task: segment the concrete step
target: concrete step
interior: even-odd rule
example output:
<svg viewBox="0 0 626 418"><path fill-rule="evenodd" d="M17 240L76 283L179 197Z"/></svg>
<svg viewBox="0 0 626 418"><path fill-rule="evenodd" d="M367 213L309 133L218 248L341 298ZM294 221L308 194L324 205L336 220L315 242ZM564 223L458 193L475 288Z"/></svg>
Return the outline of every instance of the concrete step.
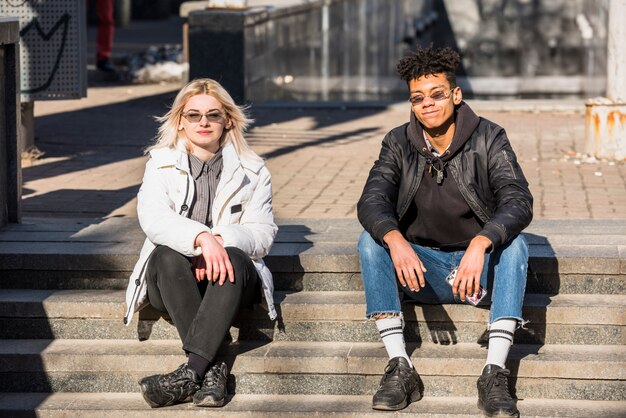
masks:
<svg viewBox="0 0 626 418"><path fill-rule="evenodd" d="M95 271L91 272L69 271L3 271L0 280L0 289L47 289L122 290L127 288L129 272L111 272ZM531 271L528 276L526 289L528 293L541 293L550 295L563 294L626 294L626 274L617 275L605 274L549 274L539 275ZM360 272L335 273L331 272L274 272L275 290L280 291L363 291Z"/></svg>
<svg viewBox="0 0 626 418"><path fill-rule="evenodd" d="M526 294L523 314L525 319L530 321L527 328L516 333L516 342L547 344L625 344L624 327L626 320L626 307L620 295L561 295L553 296ZM375 341L380 337L372 323L363 320L365 306L363 292L299 292L285 295L281 308L287 332L277 334L277 339L304 339L330 341L348 338L352 341ZM405 305L403 309L405 320L405 338L409 341L469 342L480 341L488 321L488 307L474 307L467 305Z"/></svg>
<svg viewBox="0 0 626 418"><path fill-rule="evenodd" d="M626 294L626 274L581 274L537 273L529 270L526 289L526 293L541 293L550 295L565 294ZM336 273L318 273L314 272L296 273L274 272L274 278L275 290L282 291L364 291L360 272ZM17 288L19 281L15 282ZM121 288L125 288L125 284Z"/></svg>
<svg viewBox="0 0 626 418"><path fill-rule="evenodd" d="M103 221L94 219L62 220L35 219L20 225L9 225L0 232L0 288L63 288L122 289L127 284L125 280L137 259L143 236L136 220L111 218ZM626 221L536 221L524 233L530 245L529 292L554 294L561 293L587 294L591 293L614 294L626 294ZM356 245L362 227L354 220L281 220L276 242L266 261L276 276L278 290L359 290L361 285L358 277L359 267Z"/></svg>
<svg viewBox="0 0 626 418"><path fill-rule="evenodd" d="M97 290L101 289L116 290L126 289L130 272L122 271L91 271L43 270L39 271L9 270L2 272L0 279L0 289L72 289ZM540 293L552 295L561 294L626 294L626 274L611 274L537 273L529 270L526 291L530 293ZM286 272L274 271L275 290L283 291L362 291L363 287L360 272Z"/></svg>
<svg viewBox="0 0 626 418"><path fill-rule="evenodd" d="M106 339L137 338L137 326L125 327L121 320L124 310L124 292L116 290L10 290L0 290L0 338L101 338ZM277 292L276 301L280 307L282 320L274 325L260 308L250 313L243 312L237 337L241 339L266 340L376 341L379 337L373 323L364 319L365 306L363 292L311 292L289 293ZM626 323L626 304L620 295L560 295L552 296L528 294L525 301L524 318L531 321L527 329L516 333L516 341L526 343L571 344L625 344L624 327ZM405 333L408 341L474 342L480 339L488 320L488 308L465 305L405 305L404 310L406 324ZM139 329L142 338L176 338L176 331L162 320L155 323L141 323L149 327Z"/></svg>
<svg viewBox="0 0 626 418"><path fill-rule="evenodd" d="M86 340L1 340L0 345L0 363L2 367L0 391L62 391L88 392L137 391L137 380L146 375L171 371L185 360L179 340L142 342L113 340L92 341ZM292 342L276 342L269 344L236 343L222 349L221 355L230 366L232 373L230 384L239 393L312 393L372 394L388 360L382 343ZM626 400L626 346L543 346L515 345L509 358L517 396L523 398L545 397L550 398L604 400ZM475 344L458 344L447 346L423 344L410 346L414 363L424 381L428 396L475 396L475 382L486 358L486 350Z"/></svg>
<svg viewBox="0 0 626 418"><path fill-rule="evenodd" d="M174 418L192 416L260 417L277 418L333 416L339 418L361 418L399 416L418 416L427 418L458 417L483 417L477 408L475 397L427 397L401 411L393 413L371 410L371 396L337 395L251 395L237 394L222 408L197 408L188 403L184 403L156 410L149 408L139 393L0 393L0 415L15 417L37 416L41 418L67 416L121 418L144 418L148 413L152 416L163 415ZM623 418L626 414L626 401L599 401L536 399L524 399L517 403L522 416L542 418L563 417L575 418L596 416L606 418Z"/></svg>

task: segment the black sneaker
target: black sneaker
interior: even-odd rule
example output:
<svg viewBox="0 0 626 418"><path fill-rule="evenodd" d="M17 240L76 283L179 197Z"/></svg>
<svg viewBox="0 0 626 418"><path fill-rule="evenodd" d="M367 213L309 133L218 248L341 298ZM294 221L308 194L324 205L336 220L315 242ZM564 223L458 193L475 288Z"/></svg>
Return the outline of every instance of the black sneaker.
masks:
<svg viewBox="0 0 626 418"><path fill-rule="evenodd" d="M228 370L226 364L223 362L218 362L209 369L206 374L201 388L193 395L193 402L195 406L210 407L220 407L224 405L227 394L227 380Z"/></svg>
<svg viewBox="0 0 626 418"><path fill-rule="evenodd" d="M405 408L409 403L418 401L422 398L423 388L423 384L418 373L408 362L404 357L396 357L391 359L385 369L385 373L381 380L378 388L373 397L373 404L371 408L379 410L399 410Z"/></svg>
<svg viewBox="0 0 626 418"><path fill-rule="evenodd" d="M511 395L508 386L508 376L511 374L509 370L493 364L487 364L483 370L482 374L477 381L478 395L478 408L482 410L487 417L503 416L519 417L519 412L516 406L516 402Z"/></svg>
<svg viewBox="0 0 626 418"><path fill-rule="evenodd" d="M197 391L200 389L201 382L196 373L185 363L169 374L148 376L139 381L143 397L152 408L168 406L177 402L181 402L186 400Z"/></svg>

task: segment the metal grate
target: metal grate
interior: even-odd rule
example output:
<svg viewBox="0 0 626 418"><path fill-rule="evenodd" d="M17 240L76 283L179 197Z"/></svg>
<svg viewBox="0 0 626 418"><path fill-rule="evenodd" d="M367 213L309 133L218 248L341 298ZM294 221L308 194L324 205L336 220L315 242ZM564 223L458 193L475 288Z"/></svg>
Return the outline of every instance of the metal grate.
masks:
<svg viewBox="0 0 626 418"><path fill-rule="evenodd" d="M86 54L86 31L85 0L0 0L0 16L18 17L20 24L20 78L22 101L69 99L76 99L86 96L87 83Z"/></svg>

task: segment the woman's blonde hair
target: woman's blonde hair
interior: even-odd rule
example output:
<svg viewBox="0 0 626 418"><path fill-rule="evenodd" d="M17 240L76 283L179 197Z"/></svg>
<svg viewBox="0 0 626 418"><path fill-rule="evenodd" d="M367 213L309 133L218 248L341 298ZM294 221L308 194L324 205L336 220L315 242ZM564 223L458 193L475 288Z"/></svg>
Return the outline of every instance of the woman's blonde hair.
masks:
<svg viewBox="0 0 626 418"><path fill-rule="evenodd" d="M184 140L188 152L192 151L187 139L180 136L178 128L180 124L184 108L189 99L200 94L205 94L214 97L223 107L227 121L230 121L230 128L225 130L225 135L221 145L231 142L234 146L237 154L253 159L261 159L250 148L243 134L253 121L246 114L246 108L237 106L228 92L215 80L204 78L191 81L181 89L174 100L171 109L164 115L155 119L162 124L158 128L155 144L147 148L145 152L147 153L154 149L169 147L175 149L178 145L179 141Z"/></svg>

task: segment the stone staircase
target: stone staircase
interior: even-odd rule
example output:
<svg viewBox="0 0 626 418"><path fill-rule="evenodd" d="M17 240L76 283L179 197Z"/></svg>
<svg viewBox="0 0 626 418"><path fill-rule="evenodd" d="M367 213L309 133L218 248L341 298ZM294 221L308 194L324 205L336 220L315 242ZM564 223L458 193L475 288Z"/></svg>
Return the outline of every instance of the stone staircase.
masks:
<svg viewBox="0 0 626 418"><path fill-rule="evenodd" d="M147 414L239 416L386 416L395 414L370 410L371 398L388 358L373 323L364 320L365 305L355 246L361 228L351 220L281 221L278 239L267 262L275 275L276 295L282 319L274 325L262 309L243 313L222 356L231 369L229 385L236 395L223 409L207 410L184 404L152 411L139 395L137 380L145 375L171 371L185 360L174 327L155 318L139 330L135 320L129 328L122 324L125 285L143 238L134 220L121 219L96 220L32 220L5 228L0 234L0 416L143 416ZM624 327L626 320L626 221L535 221L526 232L532 251L524 315L530 322L526 330L518 331L509 362L522 416L626 417L626 355ZM489 309L463 305L423 306L406 305L404 309L406 324L405 332L415 364L425 383L425 399L396 414L420 414L425 417L482 416L476 406L476 380L486 357L483 338Z"/></svg>

